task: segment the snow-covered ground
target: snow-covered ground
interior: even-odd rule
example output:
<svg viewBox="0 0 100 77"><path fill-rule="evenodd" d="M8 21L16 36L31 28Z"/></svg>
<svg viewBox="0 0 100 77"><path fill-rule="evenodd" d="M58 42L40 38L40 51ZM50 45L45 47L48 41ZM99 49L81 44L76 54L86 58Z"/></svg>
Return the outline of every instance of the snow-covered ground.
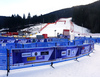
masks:
<svg viewBox="0 0 100 77"><path fill-rule="evenodd" d="M30 34L34 35L39 32L40 29L46 25L46 23L42 24L38 24L34 26L34 25L30 27L20 30L22 31L26 31L30 32Z"/></svg>
<svg viewBox="0 0 100 77"><path fill-rule="evenodd" d="M100 48L100 44L95 44L95 50L93 51L94 52L89 55L91 56L84 56L84 57L77 59L80 61L78 62L73 60L71 61L67 61L59 63L54 64L55 69L51 68L50 65L46 65L34 67L19 69L14 70L10 70L9 76L7 77L100 77L100 62L99 57L100 59L100 54L99 50ZM0 77L6 77L6 73L8 72L0 70Z"/></svg>

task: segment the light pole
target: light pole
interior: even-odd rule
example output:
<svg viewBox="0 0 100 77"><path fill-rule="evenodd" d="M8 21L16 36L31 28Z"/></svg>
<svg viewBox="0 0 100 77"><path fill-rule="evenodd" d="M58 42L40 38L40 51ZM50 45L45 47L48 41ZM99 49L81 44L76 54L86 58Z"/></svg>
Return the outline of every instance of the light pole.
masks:
<svg viewBox="0 0 100 77"><path fill-rule="evenodd" d="M56 38L56 30L54 30L55 36Z"/></svg>
<svg viewBox="0 0 100 77"><path fill-rule="evenodd" d="M83 34L83 23L82 25L82 36Z"/></svg>

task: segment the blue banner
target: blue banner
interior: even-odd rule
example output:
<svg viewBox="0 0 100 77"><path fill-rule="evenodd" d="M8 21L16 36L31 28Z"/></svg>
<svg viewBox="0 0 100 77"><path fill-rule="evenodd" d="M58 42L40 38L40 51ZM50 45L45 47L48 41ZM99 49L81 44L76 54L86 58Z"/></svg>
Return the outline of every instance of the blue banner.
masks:
<svg viewBox="0 0 100 77"><path fill-rule="evenodd" d="M79 46L79 50L81 54L86 54L90 52L90 44L86 44L86 45Z"/></svg>
<svg viewBox="0 0 100 77"><path fill-rule="evenodd" d="M15 41L15 39L9 39L8 38L7 43L14 43Z"/></svg>
<svg viewBox="0 0 100 77"><path fill-rule="evenodd" d="M42 62L43 62L51 60L54 60L55 59L55 55L54 48L52 47L48 48L41 48L27 49L12 49L12 54L13 62L12 62L14 66L22 64L20 65L24 64L23 65L36 63L39 62L37 63Z"/></svg>
<svg viewBox="0 0 100 77"><path fill-rule="evenodd" d="M28 44L26 44L26 46L22 44L7 43L9 44L3 43L5 44L0 44L1 48L0 49L0 70L4 70L7 69L7 52L6 48L10 50L10 69L19 68L25 67L28 66L33 66L33 64L37 64L40 63L40 64L45 62L58 61L60 58L61 60L64 59L62 60L68 59L72 59L77 57L84 56L84 55L89 53L93 51L94 47L94 43L89 44L85 44L78 46L61 46L45 47L38 47L30 48L28 47L33 47L31 43L30 46L27 45L30 45ZM20 48L15 48L16 46L18 47ZM50 46L52 45L49 42ZM55 44L54 42L53 44ZM18 44L18 45L18 46L16 45Z"/></svg>
<svg viewBox="0 0 100 77"><path fill-rule="evenodd" d="M90 51L93 52L94 48L94 43L90 44Z"/></svg>
<svg viewBox="0 0 100 77"><path fill-rule="evenodd" d="M0 48L0 70L6 70L7 68L6 69L7 65L7 52L5 48Z"/></svg>
<svg viewBox="0 0 100 77"><path fill-rule="evenodd" d="M2 39L0 39L0 43L3 43L4 40Z"/></svg>
<svg viewBox="0 0 100 77"><path fill-rule="evenodd" d="M69 58L74 57L78 55L79 55L78 52L78 47L77 46L73 46L71 47L57 47L56 50L56 56L57 60L59 58Z"/></svg>

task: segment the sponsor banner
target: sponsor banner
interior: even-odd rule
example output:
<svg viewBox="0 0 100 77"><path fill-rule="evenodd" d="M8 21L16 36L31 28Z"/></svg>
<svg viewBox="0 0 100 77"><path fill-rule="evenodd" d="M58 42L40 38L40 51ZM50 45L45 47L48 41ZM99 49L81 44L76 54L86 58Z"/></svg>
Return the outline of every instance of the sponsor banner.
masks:
<svg viewBox="0 0 100 77"><path fill-rule="evenodd" d="M27 57L27 61L31 61L36 60L36 57Z"/></svg>
<svg viewBox="0 0 100 77"><path fill-rule="evenodd" d="M12 66L24 66L24 63L17 63Z"/></svg>
<svg viewBox="0 0 100 77"><path fill-rule="evenodd" d="M36 56L37 60L43 60L44 58L44 56L37 56L37 58Z"/></svg>
<svg viewBox="0 0 100 77"><path fill-rule="evenodd" d="M67 57L73 57L77 56L78 52L79 54L78 47L67 47Z"/></svg>
<svg viewBox="0 0 100 77"><path fill-rule="evenodd" d="M3 43L4 40L0 39L0 43Z"/></svg>
<svg viewBox="0 0 100 77"><path fill-rule="evenodd" d="M7 53L6 49L2 48L0 48L0 70L6 70L7 62Z"/></svg>
<svg viewBox="0 0 100 77"><path fill-rule="evenodd" d="M90 51L93 51L94 49L94 43L90 45Z"/></svg>
<svg viewBox="0 0 100 77"><path fill-rule="evenodd" d="M78 47L77 46L74 46L70 47L57 47L56 50L56 58L66 58L73 57L77 56L78 51Z"/></svg>
<svg viewBox="0 0 100 77"><path fill-rule="evenodd" d="M62 51L61 54L61 56L66 56L66 51Z"/></svg>
<svg viewBox="0 0 100 77"><path fill-rule="evenodd" d="M22 57L30 57L31 55L31 53L22 53Z"/></svg>
<svg viewBox="0 0 100 77"><path fill-rule="evenodd" d="M46 47L42 48L43 47L37 48L24 48L18 49L20 48L16 49L12 49L11 51L12 55L12 60L11 64L12 62L11 68L15 68L13 66L18 66L16 68L19 68L19 66L24 66L29 64L30 65L36 63L53 60L60 60L69 58L73 58L82 54L84 54L89 52L91 51L89 50L94 48L94 44L91 45L89 44L85 45L76 46L72 46L64 47L66 46L56 47L48 47L44 48Z"/></svg>
<svg viewBox="0 0 100 77"><path fill-rule="evenodd" d="M40 56L42 54L39 52L32 52L32 56Z"/></svg>
<svg viewBox="0 0 100 77"><path fill-rule="evenodd" d="M90 44L86 44L88 45L84 45L80 47L81 54L85 54L89 52L90 52Z"/></svg>
<svg viewBox="0 0 100 77"><path fill-rule="evenodd" d="M27 43L27 40L25 39L20 39L19 38L18 43Z"/></svg>
<svg viewBox="0 0 100 77"><path fill-rule="evenodd" d="M6 46L6 43L2 43L2 46Z"/></svg>
<svg viewBox="0 0 100 77"><path fill-rule="evenodd" d="M8 42L6 43L14 43L16 41L12 39L10 39L6 41Z"/></svg>
<svg viewBox="0 0 100 77"><path fill-rule="evenodd" d="M48 47L50 48L36 48L28 49L30 48L26 49L21 49L23 48L19 49L12 49L11 53L12 51L12 61L13 65L16 64L22 63L27 64L31 64L32 62L32 64L36 62L48 61L54 59L55 59L55 55L54 48L52 47Z"/></svg>

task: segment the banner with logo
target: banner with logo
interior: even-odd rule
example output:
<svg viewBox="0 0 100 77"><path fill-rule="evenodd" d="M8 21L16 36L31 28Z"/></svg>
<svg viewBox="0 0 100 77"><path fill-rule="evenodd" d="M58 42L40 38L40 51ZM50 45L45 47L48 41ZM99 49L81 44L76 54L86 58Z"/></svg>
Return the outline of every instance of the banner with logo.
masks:
<svg viewBox="0 0 100 77"><path fill-rule="evenodd" d="M13 58L12 62L14 66L22 64L21 65L23 64L24 65L36 63L43 62L55 59L55 55L54 48L52 47L48 48L41 48L27 49L23 48L25 49L12 49L12 58Z"/></svg>
<svg viewBox="0 0 100 77"><path fill-rule="evenodd" d="M16 40L16 42L21 43L27 43L27 39L20 39Z"/></svg>
<svg viewBox="0 0 100 77"><path fill-rule="evenodd" d="M15 41L15 39L9 39L8 38L7 43L14 43Z"/></svg>
<svg viewBox="0 0 100 77"><path fill-rule="evenodd" d="M82 53L80 54L85 54L90 52L90 44L86 44L86 45L79 46L79 51Z"/></svg>
<svg viewBox="0 0 100 77"><path fill-rule="evenodd" d="M55 47L46 47L42 48L44 47L30 48L22 48L12 49L11 52L11 58L10 56L11 61L10 59L11 69L12 69L16 67L17 68L24 67L30 65L36 64L41 63L52 61L58 61L58 59L59 59L63 60L61 59L75 58L76 56L85 55L83 54L88 54L91 50L92 49L94 48L94 44L90 45L91 44L84 44L86 45L74 46L63 46L57 47L59 46Z"/></svg>
<svg viewBox="0 0 100 77"><path fill-rule="evenodd" d="M69 58L74 57L80 54L78 54L79 52L78 51L78 47L76 46L72 46L70 47L57 47L56 50L56 56L57 60L59 58Z"/></svg>
<svg viewBox="0 0 100 77"><path fill-rule="evenodd" d="M6 70L7 68L6 69L7 65L7 52L5 48L0 48L0 70Z"/></svg>
<svg viewBox="0 0 100 77"><path fill-rule="evenodd" d="M90 44L90 51L93 52L94 48L94 43Z"/></svg>
<svg viewBox="0 0 100 77"><path fill-rule="evenodd" d="M0 43L3 43L4 40L2 39L0 39Z"/></svg>

